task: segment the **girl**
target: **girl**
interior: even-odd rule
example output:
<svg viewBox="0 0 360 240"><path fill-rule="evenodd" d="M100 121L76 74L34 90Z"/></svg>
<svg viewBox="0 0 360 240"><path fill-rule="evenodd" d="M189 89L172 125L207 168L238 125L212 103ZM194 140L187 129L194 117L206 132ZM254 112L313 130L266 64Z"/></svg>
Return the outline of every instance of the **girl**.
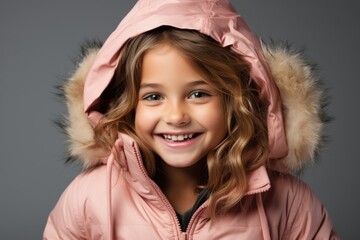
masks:
<svg viewBox="0 0 360 240"><path fill-rule="evenodd" d="M300 170L306 160L314 154L320 139L322 129L321 112L321 91L316 89L311 70L298 56L283 48L271 49L261 45L227 0L150 1L140 0L99 50L99 44L93 44L84 51L84 58L75 73L64 87L69 111L67 132L70 137L70 152L72 157L84 159L84 170L68 187L50 215L44 233L44 239L337 239L327 212L308 187L288 173Z"/></svg>

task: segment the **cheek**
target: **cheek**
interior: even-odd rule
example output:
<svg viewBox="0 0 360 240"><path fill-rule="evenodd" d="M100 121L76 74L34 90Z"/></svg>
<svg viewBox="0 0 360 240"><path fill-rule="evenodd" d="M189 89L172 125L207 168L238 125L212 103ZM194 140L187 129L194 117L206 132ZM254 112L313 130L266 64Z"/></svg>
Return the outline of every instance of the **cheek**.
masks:
<svg viewBox="0 0 360 240"><path fill-rule="evenodd" d="M208 119L209 129L210 127L215 134L219 137L216 138L220 138L223 139L227 133L227 125L226 121L225 116L223 113L222 115L218 115L214 118L213 118L209 121Z"/></svg>
<svg viewBox="0 0 360 240"><path fill-rule="evenodd" d="M207 129L216 132L221 136L218 137L225 135L227 131L227 127L226 114L221 104L220 103L216 103L211 106L207 107L208 108L201 110L203 111L197 115L201 118L201 121Z"/></svg>
<svg viewBox="0 0 360 240"><path fill-rule="evenodd" d="M135 128L136 134L140 137L144 137L148 134L151 133L154 127L154 113L138 105L136 108L135 121Z"/></svg>

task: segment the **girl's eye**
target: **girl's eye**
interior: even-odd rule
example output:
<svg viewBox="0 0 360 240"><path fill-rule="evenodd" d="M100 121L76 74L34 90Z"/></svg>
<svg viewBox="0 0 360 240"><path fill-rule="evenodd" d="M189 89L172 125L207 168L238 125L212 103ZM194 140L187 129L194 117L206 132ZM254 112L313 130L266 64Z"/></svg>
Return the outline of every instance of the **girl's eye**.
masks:
<svg viewBox="0 0 360 240"><path fill-rule="evenodd" d="M149 94L144 97L143 99L149 101L158 101L162 99L162 97L158 94L152 93L154 94Z"/></svg>
<svg viewBox="0 0 360 240"><path fill-rule="evenodd" d="M192 99L200 98L210 96L210 94L206 92L202 91L194 91L190 94L189 98Z"/></svg>

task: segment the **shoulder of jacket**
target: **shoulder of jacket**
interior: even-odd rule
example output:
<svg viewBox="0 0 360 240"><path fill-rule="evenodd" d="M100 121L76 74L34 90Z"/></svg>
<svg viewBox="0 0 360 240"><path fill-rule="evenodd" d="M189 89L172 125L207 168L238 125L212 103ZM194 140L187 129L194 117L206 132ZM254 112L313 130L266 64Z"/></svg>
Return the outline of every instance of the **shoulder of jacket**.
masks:
<svg viewBox="0 0 360 240"><path fill-rule="evenodd" d="M282 236L286 239L338 239L334 231L330 217L325 207L316 195L308 185L298 177L288 174L284 174L270 171L269 175L272 186L268 194L264 196L266 200L266 207L271 209L267 211L272 216L278 216L281 218L286 218L284 222L285 224L282 228L283 233ZM278 221L279 225L282 221L281 219Z"/></svg>
<svg viewBox="0 0 360 240"><path fill-rule="evenodd" d="M298 177L288 173L281 173L276 171L270 170L268 172L272 188L272 189L294 194L303 193L307 191L311 191L310 187L302 180Z"/></svg>
<svg viewBox="0 0 360 240"><path fill-rule="evenodd" d="M292 211L302 206L314 204L316 205L318 201L316 196L310 187L302 180L298 177L290 174L275 172L277 171L270 171L268 172L271 185L270 189L264 196L267 205L276 203L279 204L283 204L288 209L283 209L287 212Z"/></svg>
<svg viewBox="0 0 360 240"><path fill-rule="evenodd" d="M285 174L277 172L270 171L269 176L271 184L271 188L267 197L267 205L276 204L280 204L285 207L283 209L288 217L292 216L294 218L299 215L305 215L308 211L308 215L312 215L311 211L316 212L319 210L323 209L323 205L311 188L303 181L298 177L294 176L290 174Z"/></svg>
<svg viewBox="0 0 360 240"><path fill-rule="evenodd" d="M100 194L101 195L106 196L107 184L108 179L107 166L105 165L100 165L90 170L87 170L81 173L77 176L75 178L69 185L67 191L69 191L71 195L75 195L79 202L83 202L90 197L98 198ZM119 181L120 171L117 167L113 167L112 171L112 175L113 183L117 183Z"/></svg>

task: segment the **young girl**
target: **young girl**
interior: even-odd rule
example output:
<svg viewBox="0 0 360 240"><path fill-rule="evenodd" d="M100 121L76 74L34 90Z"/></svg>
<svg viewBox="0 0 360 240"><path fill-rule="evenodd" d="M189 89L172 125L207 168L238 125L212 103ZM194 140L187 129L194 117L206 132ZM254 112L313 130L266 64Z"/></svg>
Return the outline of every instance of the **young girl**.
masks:
<svg viewBox="0 0 360 240"><path fill-rule="evenodd" d="M85 170L68 186L50 215L44 233L44 239L336 239L327 211L306 185L289 174L300 169L315 153L322 133L321 108L321 91L317 89L311 70L298 55L285 48L272 49L261 45L227 0L150 1L140 0L99 50L99 44L90 44L84 51L84 58L77 70L64 87L69 111L67 132L70 137L70 152L72 157L83 159Z"/></svg>

